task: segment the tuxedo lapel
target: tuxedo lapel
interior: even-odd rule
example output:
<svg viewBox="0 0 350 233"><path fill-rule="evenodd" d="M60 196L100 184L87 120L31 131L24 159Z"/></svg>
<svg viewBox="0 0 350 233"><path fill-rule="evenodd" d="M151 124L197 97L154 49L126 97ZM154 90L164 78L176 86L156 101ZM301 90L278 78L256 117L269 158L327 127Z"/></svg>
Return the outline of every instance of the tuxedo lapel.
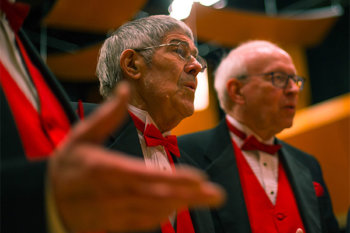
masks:
<svg viewBox="0 0 350 233"><path fill-rule="evenodd" d="M207 155L212 161L212 163L206 170L213 182L215 182L225 187L228 195L225 205L217 210L217 214L220 220L219 221L226 233L234 232L237 233L247 233L251 232L248 216L244 200L244 196L241 187L240 180L232 144L225 121L222 121L213 134L216 137L212 137L212 144L208 145Z"/></svg>
<svg viewBox="0 0 350 233"><path fill-rule="evenodd" d="M130 117L129 117L127 121L123 127L121 129L114 133L110 140L110 141L107 146L111 149L121 151L129 154L144 159L143 155L136 127Z"/></svg>
<svg viewBox="0 0 350 233"><path fill-rule="evenodd" d="M0 126L3 133L0 137L0 153L2 161L7 160L24 159L26 160L24 149L22 146L22 144L19 133L17 130L17 127L9 105L1 86L0 86L0 111L1 115L0 120Z"/></svg>
<svg viewBox="0 0 350 233"><path fill-rule="evenodd" d="M294 191L295 197L297 201L300 213L302 217L306 232L310 233L314 233L321 232L321 226L319 212L318 201L314 190L312 177L310 172L308 168L298 161L293 154L289 151L288 146L283 145L280 153L283 164L287 173L288 178L292 186Z"/></svg>
<svg viewBox="0 0 350 233"><path fill-rule="evenodd" d="M202 233L215 232L214 226L213 223L210 212L211 211L207 208L202 208L198 209L193 209L189 210L192 222L196 233Z"/></svg>
<svg viewBox="0 0 350 233"><path fill-rule="evenodd" d="M36 50L30 42L30 41L25 34L23 30L24 29L20 29L18 33L22 43L24 46L31 61L37 68L40 72L44 78L46 82L55 96L59 101L65 112L68 118L72 124L78 121L78 117L76 113L74 112L70 103L68 95L66 93L60 84L57 80L52 73L44 63L39 55Z"/></svg>
<svg viewBox="0 0 350 233"><path fill-rule="evenodd" d="M176 157L176 156L172 154L172 157L174 161L174 163L179 163L186 164L196 167L198 167L198 164L192 159L190 155L185 152L180 148L179 147L180 153L180 157Z"/></svg>

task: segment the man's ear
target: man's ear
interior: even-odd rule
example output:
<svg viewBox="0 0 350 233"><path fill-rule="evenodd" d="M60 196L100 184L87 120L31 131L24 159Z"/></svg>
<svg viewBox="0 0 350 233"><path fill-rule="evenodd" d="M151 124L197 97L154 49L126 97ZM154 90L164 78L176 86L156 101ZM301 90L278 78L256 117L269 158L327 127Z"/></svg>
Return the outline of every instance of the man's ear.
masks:
<svg viewBox="0 0 350 233"><path fill-rule="evenodd" d="M139 79L141 76L140 67L140 63L143 62L143 58L135 51L131 49L128 49L123 51L120 57L120 65L124 75L129 78L134 79Z"/></svg>
<svg viewBox="0 0 350 233"><path fill-rule="evenodd" d="M239 104L243 104L244 102L244 97L241 92L241 90L243 86L242 82L235 78L231 78L227 83L227 91L230 98L232 102Z"/></svg>

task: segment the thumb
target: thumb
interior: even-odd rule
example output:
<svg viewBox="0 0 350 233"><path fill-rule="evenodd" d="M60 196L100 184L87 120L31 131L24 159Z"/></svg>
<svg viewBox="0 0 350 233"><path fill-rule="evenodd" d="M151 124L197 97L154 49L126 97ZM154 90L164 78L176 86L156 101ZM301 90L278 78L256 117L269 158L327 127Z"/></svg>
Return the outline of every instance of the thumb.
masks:
<svg viewBox="0 0 350 233"><path fill-rule="evenodd" d="M128 100L129 98L129 85L125 82L121 82L117 87L113 95L96 109L93 113L75 125L71 131L67 139L69 144L78 142L83 143L91 143L98 144L103 142L117 127L121 125L125 118L126 117Z"/></svg>

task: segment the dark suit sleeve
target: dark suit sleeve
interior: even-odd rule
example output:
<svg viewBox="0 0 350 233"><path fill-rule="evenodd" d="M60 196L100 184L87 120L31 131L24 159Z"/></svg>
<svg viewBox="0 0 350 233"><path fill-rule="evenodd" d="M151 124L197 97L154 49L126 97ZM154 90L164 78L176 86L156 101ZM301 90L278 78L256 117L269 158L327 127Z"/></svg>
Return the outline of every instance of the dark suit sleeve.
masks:
<svg viewBox="0 0 350 233"><path fill-rule="evenodd" d="M10 232L17 233L23 232L34 233L46 232L45 210L44 199L44 183L46 168L46 161L36 162L28 162L26 158L13 118L1 88L0 89L0 119L1 123L0 144L0 174L1 196L1 232L6 233Z"/></svg>
<svg viewBox="0 0 350 233"><path fill-rule="evenodd" d="M1 232L5 233L9 232L18 233L22 232L35 233L42 233L46 232L45 206L44 189L44 181L46 166L46 162L35 162L29 163L25 161L5 161L1 160L1 222Z"/></svg>
<svg viewBox="0 0 350 233"><path fill-rule="evenodd" d="M5 96L1 87L0 88L0 164L1 212L0 232L5 233L43 233L47 232L45 196L45 184L47 164L47 160L35 161L27 161L21 141L10 109ZM50 88L59 101L72 124L77 120L77 116L72 109L68 101L68 98L60 85L38 55L31 43L27 38L22 29L18 32L22 42L26 49L29 56L32 61L42 74Z"/></svg>

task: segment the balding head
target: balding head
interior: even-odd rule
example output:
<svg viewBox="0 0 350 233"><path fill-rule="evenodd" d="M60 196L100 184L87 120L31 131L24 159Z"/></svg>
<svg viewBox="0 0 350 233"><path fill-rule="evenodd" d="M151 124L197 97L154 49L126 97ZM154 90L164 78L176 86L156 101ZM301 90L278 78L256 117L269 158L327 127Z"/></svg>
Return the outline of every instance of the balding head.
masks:
<svg viewBox="0 0 350 233"><path fill-rule="evenodd" d="M256 60L261 58L265 56L270 56L274 53L284 54L288 58L290 58L289 54L275 44L268 41L258 40L254 40L243 43L234 49L222 60L215 73L215 89L217 93L220 104L223 110L228 111L231 109L233 103L231 102L227 92L227 83L230 79L234 78L239 79L243 77L247 74L248 70L251 71L257 66Z"/></svg>

